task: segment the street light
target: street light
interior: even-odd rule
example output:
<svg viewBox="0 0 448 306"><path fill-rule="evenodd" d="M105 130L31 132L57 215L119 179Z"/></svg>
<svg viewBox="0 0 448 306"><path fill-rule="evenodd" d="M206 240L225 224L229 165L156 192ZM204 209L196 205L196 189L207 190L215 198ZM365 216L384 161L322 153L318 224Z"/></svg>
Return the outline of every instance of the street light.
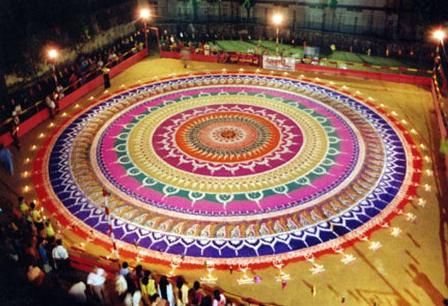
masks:
<svg viewBox="0 0 448 306"><path fill-rule="evenodd" d="M60 53L58 49L54 47L49 47L46 51L47 60L50 64L53 76L53 78L55 82L55 87L59 86L58 85L58 80L56 72L56 62L60 55Z"/></svg>
<svg viewBox="0 0 448 306"><path fill-rule="evenodd" d="M151 18L150 10L147 8L141 8L139 12L139 15L141 19L145 20L149 20L150 16Z"/></svg>
<svg viewBox="0 0 448 306"><path fill-rule="evenodd" d="M279 13L277 13L273 15L272 20L273 23L276 27L276 50L277 56L279 53L279 26L282 24L283 20L283 15Z"/></svg>
<svg viewBox="0 0 448 306"><path fill-rule="evenodd" d="M139 11L139 18L143 21L144 27L144 37L145 43L144 41L145 48L147 49L147 53L149 56L149 50L148 33L147 24L151 17L151 12L149 8L141 8Z"/></svg>
<svg viewBox="0 0 448 306"><path fill-rule="evenodd" d="M433 36L434 39L441 43L443 43L444 38L445 40L446 35L445 31L442 30L442 29L438 29L434 31L432 36Z"/></svg>
<svg viewBox="0 0 448 306"><path fill-rule="evenodd" d="M446 33L443 29L439 28L435 30L434 30L432 34L432 38L436 41L437 45L436 46L434 61L434 72L435 74L437 69L438 63L439 60L440 62L440 47L441 45L446 59L446 54L444 48L444 40L446 37Z"/></svg>
<svg viewBox="0 0 448 306"><path fill-rule="evenodd" d="M49 48L47 51L47 55L48 59L52 61L56 61L56 60L59 56L59 51L57 49L53 48Z"/></svg>

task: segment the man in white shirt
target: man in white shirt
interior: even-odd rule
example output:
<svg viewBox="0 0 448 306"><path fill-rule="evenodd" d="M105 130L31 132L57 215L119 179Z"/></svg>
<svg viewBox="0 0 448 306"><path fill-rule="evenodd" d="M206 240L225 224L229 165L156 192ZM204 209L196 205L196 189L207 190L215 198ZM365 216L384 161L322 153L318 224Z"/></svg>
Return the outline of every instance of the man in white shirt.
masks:
<svg viewBox="0 0 448 306"><path fill-rule="evenodd" d="M125 277L129 274L129 266L128 262L124 261L126 262L123 262L119 272L119 274Z"/></svg>
<svg viewBox="0 0 448 306"><path fill-rule="evenodd" d="M122 274L117 274L117 275L115 279L115 290L118 296L121 298L125 295L128 289L128 287L126 279Z"/></svg>
<svg viewBox="0 0 448 306"><path fill-rule="evenodd" d="M58 270L65 271L68 269L69 265L69 255L67 250L62 244L62 240L57 238L56 243L56 247L53 248L52 252L52 256L55 262L55 265Z"/></svg>
<svg viewBox="0 0 448 306"><path fill-rule="evenodd" d="M91 292L94 296L98 298L101 304L106 304L105 291L106 274L104 270L104 269L95 267L94 271L93 271L89 273L87 279L87 283Z"/></svg>
<svg viewBox="0 0 448 306"><path fill-rule="evenodd" d="M50 95L49 95L45 97L45 103L49 111L50 117L50 118L54 118L54 117L56 113L56 104L55 102Z"/></svg>

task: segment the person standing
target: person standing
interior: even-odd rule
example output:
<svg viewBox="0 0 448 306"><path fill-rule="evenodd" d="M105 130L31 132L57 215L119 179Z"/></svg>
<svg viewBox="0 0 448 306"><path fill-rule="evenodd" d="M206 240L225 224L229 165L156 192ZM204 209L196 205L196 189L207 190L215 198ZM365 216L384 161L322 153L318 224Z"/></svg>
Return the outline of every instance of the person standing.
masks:
<svg viewBox="0 0 448 306"><path fill-rule="evenodd" d="M110 69L105 66L105 67L102 68L101 71L103 75L104 89L107 89L111 87L110 76Z"/></svg>
<svg viewBox="0 0 448 306"><path fill-rule="evenodd" d="M24 251L25 255L25 261L33 264L33 266L37 266L39 262L39 255L37 249L37 242L34 238L27 242L27 245Z"/></svg>
<svg viewBox="0 0 448 306"><path fill-rule="evenodd" d="M182 276L178 276L176 280L176 294L177 306L184 306L188 305L188 293L189 289L185 282L185 280Z"/></svg>
<svg viewBox="0 0 448 306"><path fill-rule="evenodd" d="M55 100L50 96L52 95L47 95L45 99L45 103L49 111L50 117L51 118L53 119L55 117L56 111L56 104Z"/></svg>
<svg viewBox="0 0 448 306"><path fill-rule="evenodd" d="M56 244L55 237L48 237L48 235L46 239L47 241L45 248L47 252L48 257L50 266L53 269L51 270L55 270L57 269L55 261L53 257L53 250L56 246Z"/></svg>
<svg viewBox="0 0 448 306"><path fill-rule="evenodd" d="M141 294L140 290L133 289L133 291L129 291L126 295L125 299L124 300L124 305L127 306L141 306Z"/></svg>
<svg viewBox="0 0 448 306"><path fill-rule="evenodd" d="M42 285L43 282L45 278L45 274L38 266L34 265L29 265L26 273L27 279L31 284L38 286Z"/></svg>
<svg viewBox="0 0 448 306"><path fill-rule="evenodd" d="M31 223L32 221L32 219L30 215L30 208L26 202L24 198L25 197L19 196L18 199L19 205L19 209L22 215L26 220L27 221Z"/></svg>
<svg viewBox="0 0 448 306"><path fill-rule="evenodd" d="M128 262L124 261L126 262L123 262L120 269L119 274L125 277L129 274L129 266Z"/></svg>
<svg viewBox="0 0 448 306"><path fill-rule="evenodd" d="M31 217L34 223L34 224L39 232L44 228L43 219L42 214L40 210L36 208L36 206L34 202L31 202L30 205L31 213Z"/></svg>
<svg viewBox="0 0 448 306"><path fill-rule="evenodd" d="M166 276L164 274L160 279L158 286L158 293L160 297L169 303L169 306L176 306L175 301L173 293L173 287Z"/></svg>
<svg viewBox="0 0 448 306"><path fill-rule="evenodd" d="M0 162L2 165L7 171L10 176L13 176L14 174L14 169L12 156L11 151L2 144L0 144Z"/></svg>
<svg viewBox="0 0 448 306"><path fill-rule="evenodd" d="M76 302L81 303L85 303L87 302L86 289L86 285L83 281L79 281L71 286L68 292L68 295L72 297Z"/></svg>
<svg viewBox="0 0 448 306"><path fill-rule="evenodd" d="M18 199L19 208L22 214L27 214L29 211L29 207L26 202L23 196L19 196Z"/></svg>
<svg viewBox="0 0 448 306"><path fill-rule="evenodd" d="M203 298L205 294L198 281L195 281L191 290L190 288L189 295L190 305L195 306L200 306L202 302Z"/></svg>
<svg viewBox="0 0 448 306"><path fill-rule="evenodd" d="M181 53L181 61L183 65L184 68L187 69L189 65L188 65L191 55L190 50L187 48L183 48L180 53Z"/></svg>
<svg viewBox="0 0 448 306"><path fill-rule="evenodd" d="M45 272L45 273L49 273L51 270L49 259L46 248L47 241L45 239L39 238L38 241L38 245L37 250L39 255L39 259L40 265Z"/></svg>
<svg viewBox="0 0 448 306"><path fill-rule="evenodd" d="M128 291L128 284L124 275L120 273L118 273L115 278L115 291L120 301L123 301Z"/></svg>
<svg viewBox="0 0 448 306"><path fill-rule="evenodd" d="M226 304L226 299L224 295L217 289L215 291L214 289L213 295L214 299L213 300L213 306L225 306Z"/></svg>
<svg viewBox="0 0 448 306"><path fill-rule="evenodd" d="M57 94L57 99L59 100L63 99L65 95L64 93L64 89L62 85L58 84L55 89L55 93Z"/></svg>
<svg viewBox="0 0 448 306"><path fill-rule="evenodd" d="M153 297L157 294L155 281L152 277L150 271L145 271L144 276L141 281L140 286L141 290L142 298L145 304L146 305L150 305Z"/></svg>
<svg viewBox="0 0 448 306"><path fill-rule="evenodd" d="M60 270L64 275L67 270L69 266L69 256L68 252L64 246L63 247L62 240L57 238L56 243L56 247L53 248L52 252L52 256L55 263L55 267L59 270Z"/></svg>
<svg viewBox="0 0 448 306"><path fill-rule="evenodd" d="M136 288L140 288L140 281L143 277L143 268L141 264L137 265L131 275L130 279L131 279L133 283L133 287Z"/></svg>
<svg viewBox="0 0 448 306"><path fill-rule="evenodd" d="M55 236L55 232L53 227L50 221L51 220L46 220L45 223L45 230L46 238L48 239L53 238L53 240Z"/></svg>
<svg viewBox="0 0 448 306"><path fill-rule="evenodd" d="M89 288L91 293L95 298L99 300L101 304L106 304L105 288L106 276L104 269L95 267L93 271L88 274L87 281L87 285L89 285Z"/></svg>
<svg viewBox="0 0 448 306"><path fill-rule="evenodd" d="M10 127L10 133L11 137L13 140L13 145L18 149L16 150L20 150L21 147L20 144L19 136L18 135L20 127L20 119L18 114L13 114L13 115Z"/></svg>

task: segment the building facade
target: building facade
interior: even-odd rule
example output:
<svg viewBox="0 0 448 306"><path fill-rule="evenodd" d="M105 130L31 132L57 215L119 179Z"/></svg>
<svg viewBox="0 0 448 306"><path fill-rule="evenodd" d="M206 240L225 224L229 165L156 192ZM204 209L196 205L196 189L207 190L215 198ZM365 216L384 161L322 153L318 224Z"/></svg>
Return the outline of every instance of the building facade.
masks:
<svg viewBox="0 0 448 306"><path fill-rule="evenodd" d="M392 39L397 38L411 40L420 39L423 34L423 29L416 24L415 8L412 0L278 0L167 0L158 0L158 12L160 19L203 23L216 21L227 22L242 22L269 26L271 16L277 12L283 14L284 20L282 27L291 31L306 30L375 36L379 38Z"/></svg>

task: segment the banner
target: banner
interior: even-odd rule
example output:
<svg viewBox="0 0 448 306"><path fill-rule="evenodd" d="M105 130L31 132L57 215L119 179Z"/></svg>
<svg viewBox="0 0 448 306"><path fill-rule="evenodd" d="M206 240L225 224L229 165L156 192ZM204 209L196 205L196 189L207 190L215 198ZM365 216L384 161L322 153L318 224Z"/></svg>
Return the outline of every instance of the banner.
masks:
<svg viewBox="0 0 448 306"><path fill-rule="evenodd" d="M264 55L263 58L263 68L265 69L280 70L287 71L291 71L291 72L295 71L295 60L294 58L275 56L268 56Z"/></svg>
<svg viewBox="0 0 448 306"><path fill-rule="evenodd" d="M319 57L320 49L319 47L310 47L308 46L304 48L304 57L309 57L313 58L315 57Z"/></svg>

